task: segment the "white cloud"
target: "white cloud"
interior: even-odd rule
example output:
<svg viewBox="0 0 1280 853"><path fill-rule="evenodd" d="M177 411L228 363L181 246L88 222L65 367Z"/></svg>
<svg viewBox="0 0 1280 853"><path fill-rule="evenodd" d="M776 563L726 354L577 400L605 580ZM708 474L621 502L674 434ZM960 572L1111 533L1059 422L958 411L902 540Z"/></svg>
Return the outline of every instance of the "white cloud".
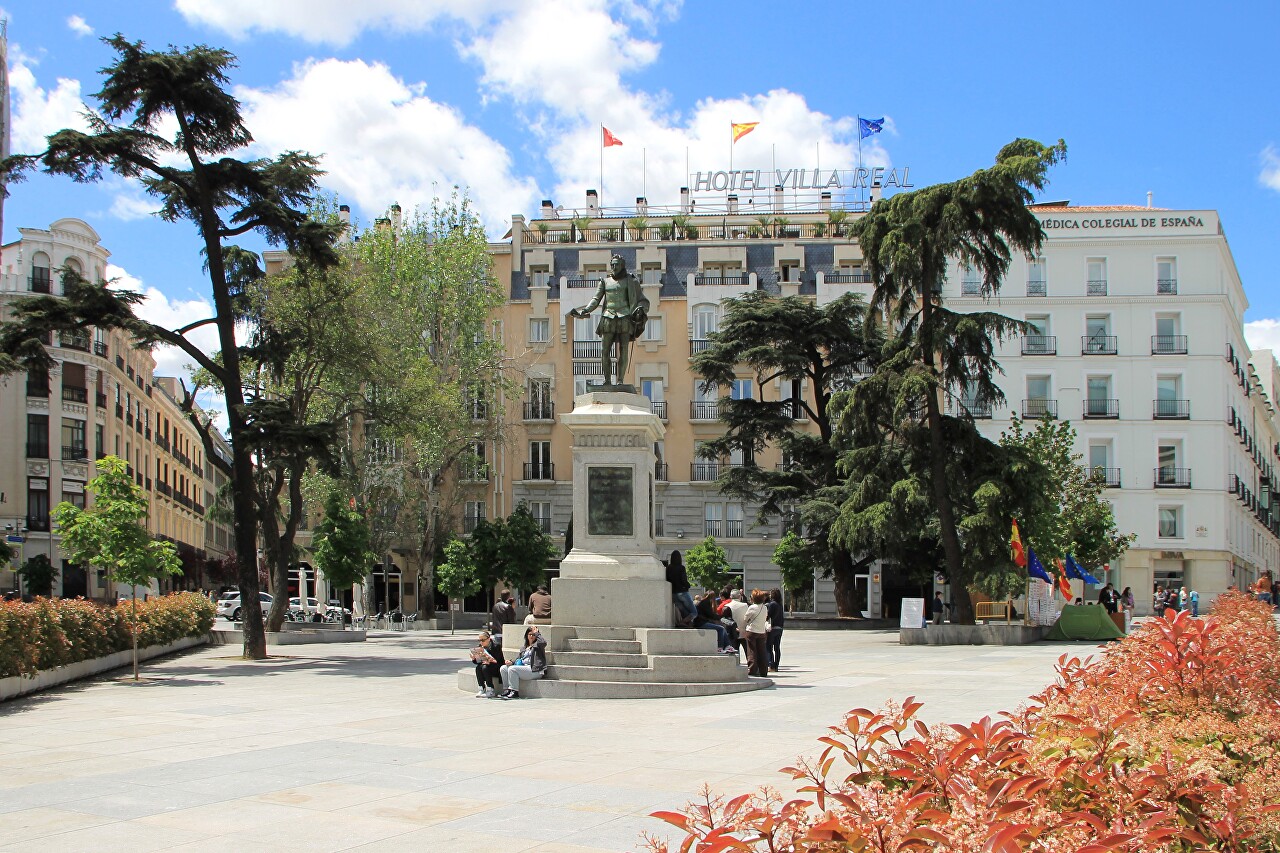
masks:
<svg viewBox="0 0 1280 853"><path fill-rule="evenodd" d="M158 202L145 194L138 183L133 181L111 180L109 184L114 196L107 214L123 221L132 221L154 216L159 207Z"/></svg>
<svg viewBox="0 0 1280 853"><path fill-rule="evenodd" d="M1268 349L1280 353L1280 320L1272 319L1264 319L1244 323L1244 331L1246 340L1251 350Z"/></svg>
<svg viewBox="0 0 1280 853"><path fill-rule="evenodd" d="M242 38L253 32L281 32L308 42L342 46L349 44L367 30L381 30L394 33L420 31L440 21L456 20L475 24L494 12L518 7L518 0L367 0L357 3L344 0L209 0L176 0L174 6L188 21L217 28L237 38Z"/></svg>
<svg viewBox="0 0 1280 853"><path fill-rule="evenodd" d="M39 85L32 69L36 62L16 49L11 55L12 63L9 76L10 87L14 102L11 141L13 151L20 153L35 153L45 150L47 136L64 128L87 130L88 126L82 114L85 110L79 80L59 77L55 88L47 90Z"/></svg>
<svg viewBox="0 0 1280 853"><path fill-rule="evenodd" d="M110 263L105 271L113 289L133 291L142 295L145 300L135 308L136 314L144 320L169 329L176 329L213 315L214 309L210 302L201 296L185 300L171 298L153 286L146 285L142 280L116 265ZM189 389L193 359L184 351L170 345L158 345L153 350L156 366L154 372L156 376L172 376L182 378ZM216 327L210 324L195 330L186 336L198 349L211 356L220 349ZM200 406L225 424L225 404L220 394L205 390L196 398Z"/></svg>
<svg viewBox="0 0 1280 853"><path fill-rule="evenodd" d="M80 37L93 35L94 31L92 27L88 25L84 18L79 15L72 15L67 19L66 24L76 35Z"/></svg>
<svg viewBox="0 0 1280 853"><path fill-rule="evenodd" d="M514 174L510 153L499 143L466 121L459 111L426 96L424 83L410 84L394 76L384 64L328 59L296 65L292 77L271 90L237 88L236 95L245 106L246 122L254 131L256 147L272 153L295 148L324 154L321 167L328 171L320 183L370 216L380 216L393 201L408 210L429 204L434 196L447 196L454 185L468 187L491 233L501 233L511 213L529 210L539 195L533 180Z"/></svg>
<svg viewBox="0 0 1280 853"><path fill-rule="evenodd" d="M1275 145L1269 145L1261 152L1262 167L1259 177L1260 182L1265 186L1280 192L1280 154Z"/></svg>

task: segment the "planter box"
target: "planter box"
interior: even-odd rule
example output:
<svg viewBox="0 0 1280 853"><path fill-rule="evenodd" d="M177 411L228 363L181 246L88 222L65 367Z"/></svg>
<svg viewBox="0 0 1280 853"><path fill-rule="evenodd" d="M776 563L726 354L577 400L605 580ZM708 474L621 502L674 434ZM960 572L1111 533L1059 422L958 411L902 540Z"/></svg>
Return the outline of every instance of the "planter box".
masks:
<svg viewBox="0 0 1280 853"><path fill-rule="evenodd" d="M930 626L926 628L900 628L900 645L1021 645L1033 643L1043 639L1050 629L1048 626L1038 626L994 624L963 625L945 624Z"/></svg>
<svg viewBox="0 0 1280 853"><path fill-rule="evenodd" d="M42 670L31 676L18 675L0 679L0 702L122 667L130 666L132 662L132 650L126 650L99 658L88 660L49 670ZM139 660L143 661L208 643L209 636L183 638L168 645L152 646L139 649Z"/></svg>
<svg viewBox="0 0 1280 853"><path fill-rule="evenodd" d="M268 646L345 643L357 643L366 641L366 632L362 630L338 630L336 625L329 630L324 630L321 625L311 626L320 630L308 630L308 626L300 624L298 628L280 632L266 632L266 642ZM211 635L209 642L216 645L227 645L242 646L244 641L243 632L237 629L216 629Z"/></svg>

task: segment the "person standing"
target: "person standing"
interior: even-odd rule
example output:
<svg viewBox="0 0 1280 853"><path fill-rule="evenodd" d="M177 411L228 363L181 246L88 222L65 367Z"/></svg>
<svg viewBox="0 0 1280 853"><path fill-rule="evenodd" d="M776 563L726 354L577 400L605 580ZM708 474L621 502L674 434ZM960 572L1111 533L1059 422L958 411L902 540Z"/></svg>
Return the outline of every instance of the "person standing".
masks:
<svg viewBox="0 0 1280 853"><path fill-rule="evenodd" d="M1179 613L1188 610L1188 593L1187 588L1183 585L1178 594L1178 607Z"/></svg>
<svg viewBox="0 0 1280 853"><path fill-rule="evenodd" d="M1188 599L1191 612L1193 617L1198 617L1199 601L1198 591L1192 589L1189 594Z"/></svg>
<svg viewBox="0 0 1280 853"><path fill-rule="evenodd" d="M770 628L768 618L768 595L765 591L757 589L751 592L752 603L747 607L744 620L743 631L747 653L748 675L767 678L769 666L768 636Z"/></svg>
<svg viewBox="0 0 1280 853"><path fill-rule="evenodd" d="M515 610L510 591L503 590L500 595L491 612L491 623L490 627L493 632L500 634L503 630L503 626L507 624L514 624L516 620Z"/></svg>
<svg viewBox="0 0 1280 853"><path fill-rule="evenodd" d="M678 612L679 618L678 627L692 627L696 611L690 592L691 587L680 551L674 550L666 564L666 579L671 586L672 600Z"/></svg>
<svg viewBox="0 0 1280 853"><path fill-rule="evenodd" d="M1118 612L1119 608L1118 604L1119 600L1119 596L1111 583L1107 583L1099 594L1099 601L1109 613L1113 614Z"/></svg>
<svg viewBox="0 0 1280 853"><path fill-rule="evenodd" d="M776 673L780 667L780 645L783 633L785 616L783 604L783 597L780 589L775 588L769 592L768 615L770 626L768 641L768 652L769 668Z"/></svg>
<svg viewBox="0 0 1280 853"><path fill-rule="evenodd" d="M934 625L941 625L943 622L943 617L944 603L942 599L941 592L937 591L931 604L932 614L932 621Z"/></svg>
<svg viewBox="0 0 1280 853"><path fill-rule="evenodd" d="M738 638L737 646L745 652L746 648L745 628L747 611L750 605L744 601L743 591L739 589L732 589L730 593L730 602L724 609L731 617L735 625Z"/></svg>

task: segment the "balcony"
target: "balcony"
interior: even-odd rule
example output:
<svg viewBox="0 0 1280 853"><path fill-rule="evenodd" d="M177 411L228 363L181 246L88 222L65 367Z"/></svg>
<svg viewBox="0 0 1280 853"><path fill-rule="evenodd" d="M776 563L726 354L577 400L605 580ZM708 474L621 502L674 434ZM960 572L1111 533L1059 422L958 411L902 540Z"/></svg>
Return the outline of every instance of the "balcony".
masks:
<svg viewBox="0 0 1280 853"><path fill-rule="evenodd" d="M124 410L122 405L116 402L115 409L115 415L118 419L124 417Z"/></svg>
<svg viewBox="0 0 1280 853"><path fill-rule="evenodd" d="M193 502L191 498L181 493L176 493L174 496L174 500L180 505L189 509L192 508Z"/></svg>
<svg viewBox="0 0 1280 853"><path fill-rule="evenodd" d="M85 404L88 402L88 393L86 388L64 385L62 388L62 400L64 401Z"/></svg>
<svg viewBox="0 0 1280 853"><path fill-rule="evenodd" d="M651 401L651 409L652 413L664 421L667 420L667 404L665 400L659 400L655 401Z"/></svg>
<svg viewBox="0 0 1280 853"><path fill-rule="evenodd" d="M1047 297L1047 281L1043 280L1028 280L1026 287L1026 295L1029 297Z"/></svg>
<svg viewBox="0 0 1280 853"><path fill-rule="evenodd" d="M167 497L173 497L173 489L169 484L163 481L156 481L156 490L161 494Z"/></svg>
<svg viewBox="0 0 1280 853"><path fill-rule="evenodd" d="M744 535L744 521L731 519L724 522L724 536L730 538L742 538Z"/></svg>
<svg viewBox="0 0 1280 853"><path fill-rule="evenodd" d="M548 535L552 535L552 521L550 517L538 516L534 516L534 519L542 533Z"/></svg>
<svg viewBox="0 0 1280 853"><path fill-rule="evenodd" d="M991 403L980 403L978 400L969 398L961 398L957 403L953 405L953 413L957 414L961 412L976 420L980 419L984 420L992 418L992 407Z"/></svg>
<svg viewBox="0 0 1280 853"><path fill-rule="evenodd" d="M488 465L483 462L477 462L475 463L458 465L458 476L460 480L471 482L488 482L490 471Z"/></svg>
<svg viewBox="0 0 1280 853"><path fill-rule="evenodd" d="M523 405L523 416L524 420L554 420L554 406L553 401L541 400L539 401L526 401Z"/></svg>
<svg viewBox="0 0 1280 853"><path fill-rule="evenodd" d="M153 489L153 480L149 477L144 478L144 486L145 490L150 491Z"/></svg>
<svg viewBox="0 0 1280 853"><path fill-rule="evenodd" d="M1021 339L1021 351L1023 355L1056 355L1056 336L1036 335L1024 335Z"/></svg>
<svg viewBox="0 0 1280 853"><path fill-rule="evenodd" d="M575 340L573 344L572 358L577 359L598 359L602 357L602 341L579 341Z"/></svg>
<svg viewBox="0 0 1280 853"><path fill-rule="evenodd" d="M125 421L127 426L132 427L134 423L134 417L132 411L125 412Z"/></svg>
<svg viewBox="0 0 1280 853"><path fill-rule="evenodd" d="M28 441L26 445L26 457L36 459L49 459L49 446L47 441Z"/></svg>
<svg viewBox="0 0 1280 853"><path fill-rule="evenodd" d="M51 282L50 271L46 268L33 268L34 272L29 278L29 286L30 292L36 293L51 294Z"/></svg>
<svg viewBox="0 0 1280 853"><path fill-rule="evenodd" d="M1151 340L1151 354L1179 354L1184 355L1188 353L1188 337L1184 335L1152 335Z"/></svg>
<svg viewBox="0 0 1280 853"><path fill-rule="evenodd" d="M1108 488L1121 488L1121 468L1100 467L1096 466L1092 467L1085 466L1085 471L1086 475L1091 478L1098 478L1102 480Z"/></svg>
<svg viewBox="0 0 1280 853"><path fill-rule="evenodd" d="M1190 419L1190 401L1175 399L1155 399L1153 403L1153 419Z"/></svg>
<svg viewBox="0 0 1280 853"><path fill-rule="evenodd" d="M1022 417L1027 418L1039 418L1048 417L1054 419L1058 418L1058 401L1054 399L1023 399L1022 404Z"/></svg>
<svg viewBox="0 0 1280 853"><path fill-rule="evenodd" d="M855 272L841 272L837 273L828 273L823 276L826 283L843 284L848 284L871 283L871 277L869 273Z"/></svg>
<svg viewBox="0 0 1280 853"><path fill-rule="evenodd" d="M107 409L107 394L98 391L95 395L95 403L97 408L102 409Z"/></svg>
<svg viewBox="0 0 1280 853"><path fill-rule="evenodd" d="M155 440L157 445L164 451L169 452L170 450L170 442L168 438L162 435L158 435Z"/></svg>
<svg viewBox="0 0 1280 853"><path fill-rule="evenodd" d="M26 519L26 526L29 531L48 532L50 529L50 519L48 515L40 516L34 516L28 515Z"/></svg>
<svg viewBox="0 0 1280 853"><path fill-rule="evenodd" d="M31 397L41 397L48 398L50 394L49 386L47 378L33 382L29 380L26 384L26 396Z"/></svg>
<svg viewBox="0 0 1280 853"><path fill-rule="evenodd" d="M1087 419L1119 419L1119 399L1093 398L1086 398L1083 402L1083 417Z"/></svg>
<svg viewBox="0 0 1280 853"><path fill-rule="evenodd" d="M203 516L205 513L205 507L198 502L192 501L192 508L195 514Z"/></svg>
<svg viewBox="0 0 1280 853"><path fill-rule="evenodd" d="M1178 291L1178 285L1176 277L1168 279L1157 279L1156 284L1156 295L1177 295Z"/></svg>
<svg viewBox="0 0 1280 853"><path fill-rule="evenodd" d="M716 461L699 461L691 463L691 482L714 482L718 477L723 463Z"/></svg>
<svg viewBox="0 0 1280 853"><path fill-rule="evenodd" d="M669 469L666 463L659 462L655 464L655 479L659 481L665 482L669 481Z"/></svg>
<svg viewBox="0 0 1280 853"><path fill-rule="evenodd" d="M60 347L86 352L90 352L90 340L87 334L80 332L59 332L58 338Z"/></svg>
<svg viewBox="0 0 1280 853"><path fill-rule="evenodd" d="M982 295L982 281L979 279L965 279L961 281L961 296L977 297Z"/></svg>
<svg viewBox="0 0 1280 853"><path fill-rule="evenodd" d="M554 480L554 467L553 463L541 462L526 462L523 466L523 479L527 481L549 481Z"/></svg>
<svg viewBox="0 0 1280 853"><path fill-rule="evenodd" d="M1191 470L1186 468L1166 467L1157 467L1154 471L1154 487L1159 488L1191 488Z"/></svg>
<svg viewBox="0 0 1280 853"><path fill-rule="evenodd" d="M473 532L481 521L485 520L483 516L474 516L468 515L463 517L463 530L464 534L469 534Z"/></svg>
<svg viewBox="0 0 1280 853"><path fill-rule="evenodd" d="M704 521L704 536L711 537L720 537L722 534L722 520L708 519Z"/></svg>
<svg viewBox="0 0 1280 853"><path fill-rule="evenodd" d="M1089 335L1081 337L1081 355L1116 355L1118 351L1118 337L1109 335Z"/></svg>
<svg viewBox="0 0 1280 853"><path fill-rule="evenodd" d="M691 404L691 420L718 420L718 401L693 401Z"/></svg>
<svg viewBox="0 0 1280 853"><path fill-rule="evenodd" d="M87 460L88 456L87 446L79 445L73 445L69 446L62 446L62 461L82 461Z"/></svg>
<svg viewBox="0 0 1280 853"><path fill-rule="evenodd" d="M1108 281L1105 279L1094 279L1086 281L1086 295L1091 296L1106 296L1108 293Z"/></svg>
<svg viewBox="0 0 1280 853"><path fill-rule="evenodd" d="M567 278L567 288L597 288L603 280L603 276L572 276Z"/></svg>
<svg viewBox="0 0 1280 853"><path fill-rule="evenodd" d="M711 275L699 273L695 275L694 285L700 285L715 286L719 285L728 286L747 286L750 280L748 275L743 274L735 275Z"/></svg>
<svg viewBox="0 0 1280 853"><path fill-rule="evenodd" d="M93 344L93 351L95 355L103 358L107 358L109 353L109 347L105 342L95 341Z"/></svg>
<svg viewBox="0 0 1280 853"><path fill-rule="evenodd" d="M707 350L711 347L712 343L709 339L690 339L690 352L691 356L701 353Z"/></svg>

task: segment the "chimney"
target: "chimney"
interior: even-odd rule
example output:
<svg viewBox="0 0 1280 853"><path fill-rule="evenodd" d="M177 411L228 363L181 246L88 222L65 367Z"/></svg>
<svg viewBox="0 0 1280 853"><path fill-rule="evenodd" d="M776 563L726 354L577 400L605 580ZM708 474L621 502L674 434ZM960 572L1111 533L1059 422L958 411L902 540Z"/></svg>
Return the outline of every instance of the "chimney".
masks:
<svg viewBox="0 0 1280 853"><path fill-rule="evenodd" d="M543 199L541 202L541 218L545 220L555 219L559 217L551 199Z"/></svg>
<svg viewBox="0 0 1280 853"><path fill-rule="evenodd" d="M402 215L402 209L398 203L393 203L390 208L390 217L393 233L398 235L401 233Z"/></svg>
<svg viewBox="0 0 1280 853"><path fill-rule="evenodd" d="M588 189L586 192L586 204L588 215L598 215L599 211L599 205L598 194L595 189Z"/></svg>
<svg viewBox="0 0 1280 853"><path fill-rule="evenodd" d="M640 197L636 197L635 204L637 216L647 216L648 211L647 208L647 199L642 196Z"/></svg>
<svg viewBox="0 0 1280 853"><path fill-rule="evenodd" d="M728 201L728 214L736 214L739 212L738 197L736 194L730 194L727 199Z"/></svg>
<svg viewBox="0 0 1280 853"><path fill-rule="evenodd" d="M351 238L351 217L349 205L344 204L339 206L338 217L343 226L339 238L342 242L349 242Z"/></svg>
<svg viewBox="0 0 1280 853"><path fill-rule="evenodd" d="M773 195L773 209L775 213L782 213L784 209L785 197L783 186L780 183L774 186Z"/></svg>
<svg viewBox="0 0 1280 853"><path fill-rule="evenodd" d="M682 214L689 214L692 210L690 194L690 191L688 187L682 187L680 190L680 208Z"/></svg>
<svg viewBox="0 0 1280 853"><path fill-rule="evenodd" d="M391 226L391 221L387 218L377 218L375 221L375 231L382 232L390 230Z"/></svg>
<svg viewBox="0 0 1280 853"><path fill-rule="evenodd" d="M881 198L883 193L883 186L881 180L877 179L873 179L869 192L871 202L873 203Z"/></svg>
<svg viewBox="0 0 1280 853"><path fill-rule="evenodd" d="M832 206L832 195L830 191L825 191L820 194L819 210L830 211Z"/></svg>
<svg viewBox="0 0 1280 853"><path fill-rule="evenodd" d="M1152 208L1153 204L1153 191L1147 191L1147 203L1146 205L1148 209Z"/></svg>

